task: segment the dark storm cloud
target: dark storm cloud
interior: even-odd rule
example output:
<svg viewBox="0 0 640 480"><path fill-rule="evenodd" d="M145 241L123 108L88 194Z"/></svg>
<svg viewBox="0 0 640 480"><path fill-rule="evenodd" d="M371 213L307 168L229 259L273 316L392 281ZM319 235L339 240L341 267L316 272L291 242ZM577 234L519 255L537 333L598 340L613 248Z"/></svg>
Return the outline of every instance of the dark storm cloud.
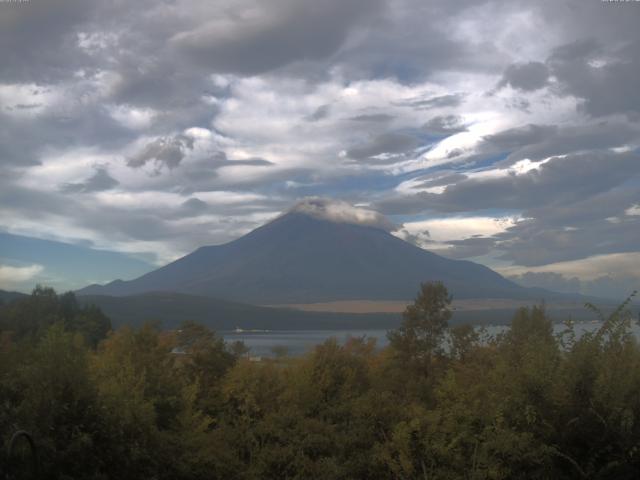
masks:
<svg viewBox="0 0 640 480"><path fill-rule="evenodd" d="M492 2L484 0L459 0L454 2L432 1L397 0L393 2L387 2L389 13L374 18L368 31L366 42L356 42L346 45L332 57L343 66L345 73L351 78L393 78L403 83L408 84L424 80L435 74L445 71L477 71L492 72L497 68L504 68L502 54L491 42L473 42L450 33L461 25L455 19L460 16L471 15L467 10L474 9L493 8ZM416 108L431 108L442 106L435 103ZM510 9L510 4L499 7L502 11ZM452 99L442 98L446 102Z"/></svg>
<svg viewBox="0 0 640 480"><path fill-rule="evenodd" d="M515 64L511 65L506 69L498 86L501 87L508 85L516 89L527 91L532 91L537 90L546 86L549 76L548 68L545 64L538 62L528 62L530 63Z"/></svg>
<svg viewBox="0 0 640 480"><path fill-rule="evenodd" d="M274 163L266 159L258 157L239 159L230 159L224 151L215 150L196 158L190 158L188 162L183 160L172 171L155 169L152 173L155 181L154 188L161 190L167 190L179 192L180 194L187 195L197 192L212 191L238 188L243 189L247 188L256 191L269 190L275 185L295 178L299 175L304 175L306 179L311 171L307 169L273 169L273 171L264 171L260 176L241 177L233 180L221 180L219 172L222 168L241 166L250 167L267 167L271 170L275 167Z"/></svg>
<svg viewBox="0 0 640 480"><path fill-rule="evenodd" d="M501 258L522 265L541 265L567 260L584 258L593 255L637 251L638 233L640 229L640 216L625 215L625 211L640 200L637 185L640 180L640 157L632 153L575 155L563 159L554 158L539 168L520 175L486 179L467 179L446 187L442 194L423 193L386 200L378 204L380 211L389 214L413 214L423 212L466 212L510 208L522 211L523 220L503 232L488 239L466 241L453 245L452 255L460 256L481 254L495 248L503 252Z"/></svg>
<svg viewBox="0 0 640 480"><path fill-rule="evenodd" d="M199 216L205 213L209 208L207 203L195 197L192 197L182 203L178 209L176 213L178 218L182 218L195 217Z"/></svg>
<svg viewBox="0 0 640 480"><path fill-rule="evenodd" d="M199 25L192 29L176 34L171 41L176 50L189 56L199 65L205 65L215 71L252 75L264 73L298 60L323 59L335 52L346 39L352 27L363 18L375 12L381 5L380 1L356 0L331 0L320 2L307 0L303 2L278 1L270 3L269 7L248 18L237 17L221 25L216 23Z"/></svg>
<svg viewBox="0 0 640 480"><path fill-rule="evenodd" d="M518 265L537 266L569 260L576 260L596 255L630 252L637 252L638 233L640 229L640 216L625 215L626 210L640 199L637 188L623 185L585 198L565 199L559 203L556 194L552 194L550 199L541 197L538 205L532 205L523 211L523 215L526 219L518 222L503 232L488 238L446 242L454 247L448 255L460 258L485 254L496 249L502 252L500 259L511 261Z"/></svg>
<svg viewBox="0 0 640 480"><path fill-rule="evenodd" d="M406 228L402 227L395 231L402 239L417 246L422 248L422 244L425 238L429 239L431 236L430 231L427 229L417 232L413 233L409 231Z"/></svg>
<svg viewBox="0 0 640 480"><path fill-rule="evenodd" d="M364 160L382 154L401 154L416 148L419 144L418 140L414 137L403 133L384 133L375 137L368 142L364 144L351 148L347 150L347 156L357 160Z"/></svg>
<svg viewBox="0 0 640 480"><path fill-rule="evenodd" d="M558 127L551 125L539 125L529 124L522 127L509 129L490 135L484 137L484 141L492 147L504 151L514 150L534 144L538 144L547 140L551 137L557 136Z"/></svg>
<svg viewBox="0 0 640 480"><path fill-rule="evenodd" d="M380 206L383 213L401 213L406 214L431 211L450 212L463 212L510 208L522 211L523 220L501 233L487 239L450 242L454 247L452 254L460 257L485 253L495 248L503 252L500 258L511 261L519 265L534 266L588 257L594 255L637 251L638 233L640 229L640 216L626 215L625 211L640 200L637 186L640 181L640 156L633 153L614 153L573 154L565 158L554 158L539 167L524 174L485 179L467 179L446 187L442 194L419 193L411 197L402 197L381 202Z"/></svg>
<svg viewBox="0 0 640 480"><path fill-rule="evenodd" d="M640 229L640 219L636 217L628 217L616 223L601 219L582 224L577 223L573 226L564 229L553 226L548 226L543 218L523 222L497 236L499 240L497 247L505 252L500 258L512 261L518 265L531 266L538 266L562 261L583 259L589 256L616 253L637 252L638 233Z"/></svg>
<svg viewBox="0 0 640 480"><path fill-rule="evenodd" d="M462 117L455 115L445 115L443 116L437 116L430 119L423 125L423 129L429 134L434 135L450 135L467 130L464 126Z"/></svg>
<svg viewBox="0 0 640 480"><path fill-rule="evenodd" d="M598 117L618 113L629 115L636 119L640 118L640 97L637 90L637 79L640 72L640 39L625 42L623 46L615 48L601 46L593 39L574 42L557 48L552 54L547 62L553 75L557 78L562 93L575 96L582 100L580 108L593 117Z"/></svg>
<svg viewBox="0 0 640 480"><path fill-rule="evenodd" d="M640 71L640 31L637 27L638 21L638 9L634 2L586 2L579 0L568 0L564 2L520 2L521 6L527 6L540 15L548 29L557 29L561 34L559 42L543 64L535 62L538 73L530 78L524 76L524 83L512 75L506 74L502 82L515 81L514 87L529 90L542 85L546 68L549 75L547 79L551 84L551 90L561 94L575 96L580 100L580 110L594 117L599 117L614 114L625 114L636 119L640 113L640 97L637 93L637 78ZM509 73L518 73L517 69Z"/></svg>
<svg viewBox="0 0 640 480"><path fill-rule="evenodd" d="M136 134L118 123L101 107L80 109L68 108L68 112L60 111L47 111L32 117L18 117L0 111L0 165L26 166L39 164L43 151L55 149L62 150L85 146L109 148L134 139Z"/></svg>
<svg viewBox="0 0 640 480"><path fill-rule="evenodd" d="M40 164L39 153L41 146L33 143L31 135L25 135L24 130L19 125L8 123L4 123L5 118L0 112L0 120L5 128L0 128L0 165L5 168L12 166L21 166L25 167Z"/></svg>
<svg viewBox="0 0 640 480"><path fill-rule="evenodd" d="M350 118L350 120L360 122L384 123L388 122L396 118L392 115L381 113L375 114L364 114L355 116Z"/></svg>
<svg viewBox="0 0 640 480"><path fill-rule="evenodd" d="M533 266L562 261L578 259L597 254L605 254L637 251L636 245L640 238L640 217L624 214L628 208L640 200L638 189L632 185L623 184L608 191L604 191L594 195L560 204L554 203L531 207L523 213L530 219L519 223L497 236L500 247L504 252L502 258L514 261L521 265Z"/></svg>
<svg viewBox="0 0 640 480"><path fill-rule="evenodd" d="M77 46L78 27L85 21L90 18L95 8L96 3L79 0L48 0L50 1L0 2L0 56L2 63L0 70L0 81L9 82L26 82L45 83L56 82L63 78L68 78L72 72L68 70L73 67L77 68L90 61Z"/></svg>
<svg viewBox="0 0 640 480"><path fill-rule="evenodd" d="M535 161L540 160L556 155L562 155L571 153L595 151L624 146L640 140L640 126L632 124L609 121L591 125L561 127L554 125L539 125L531 124L502 131L492 135L485 136L482 143L476 149L478 155L483 156L501 153L509 152L504 161L498 163L498 166L506 167L519 160L528 159Z"/></svg>
<svg viewBox="0 0 640 480"><path fill-rule="evenodd" d="M519 110L523 112L530 113L531 102L524 98L515 98L515 97L506 101L505 103L507 107L515 110Z"/></svg>
<svg viewBox="0 0 640 480"><path fill-rule="evenodd" d="M106 168L102 167L97 167L93 175L82 182L76 183L66 183L61 186L60 190L65 193L88 193L102 191L112 189L120 183L110 176Z"/></svg>
<svg viewBox="0 0 640 480"><path fill-rule="evenodd" d="M216 170L224 167L239 166L260 166L267 167L275 165L272 162L263 158L256 157L243 159L229 159L224 151L217 151L193 163L184 168L188 175L196 176L199 175L204 174L204 170Z"/></svg>
<svg viewBox="0 0 640 480"><path fill-rule="evenodd" d="M601 48L598 42L592 37L580 38L569 43L558 46L552 50L550 57L547 61L553 65L557 63L556 67L560 67L568 62L577 62L581 65L594 57L597 53L601 52Z"/></svg>
<svg viewBox="0 0 640 480"><path fill-rule="evenodd" d="M330 105L323 105L319 107L318 107L312 114L305 118L307 119L307 120L312 122L321 120L329 116L330 110Z"/></svg>
<svg viewBox="0 0 640 480"><path fill-rule="evenodd" d="M545 224L551 227L561 227L592 222L601 219L614 218L618 216L624 216L623 212L636 203L640 201L640 194L633 184L633 180L638 175L629 174L631 185L623 184L603 192L561 205L554 204L549 206L544 203L538 206L531 206L527 211L527 215L533 218L544 218Z"/></svg>
<svg viewBox="0 0 640 480"><path fill-rule="evenodd" d="M43 104L39 103L33 103L29 104L17 104L12 107L6 107L9 111L14 109L19 110L29 110L38 108L43 106Z"/></svg>
<svg viewBox="0 0 640 480"><path fill-rule="evenodd" d="M555 158L535 169L529 171L525 174L486 179L469 179L447 187L442 195L436 196L439 209L457 211L488 208L517 208L530 209L542 203L549 205L561 205L607 191L625 182L631 177L640 174L640 156L633 153L604 153L578 154L562 158Z"/></svg>
<svg viewBox="0 0 640 480"><path fill-rule="evenodd" d="M149 143L139 152L135 155L127 159L127 166L134 168L138 168L144 166L149 162L153 162L158 173L164 166L170 170L177 167L186 155L188 150L193 149L193 138L183 135L178 135L173 137L161 137Z"/></svg>
<svg viewBox="0 0 640 480"><path fill-rule="evenodd" d="M181 64L181 59L167 56L161 51L153 51L149 53L143 67L139 65L138 55L147 55L143 52L131 51L132 58L123 55L117 66L118 78L112 87L111 97L115 103L156 108L169 113L171 118L184 113L185 109L190 118L190 123L194 126L193 117L202 107L201 95L209 92L210 84L207 80L206 73L194 68L189 69ZM210 111L209 120L212 116Z"/></svg>
<svg viewBox="0 0 640 480"><path fill-rule="evenodd" d="M576 152L603 151L610 148L625 146L636 141L640 138L640 130L637 125L625 124L609 122L582 127L571 127L559 128L556 132L537 144L532 144L517 151L509 156L509 160L519 160L525 158L529 158L533 160L547 158L554 155L561 155Z"/></svg>

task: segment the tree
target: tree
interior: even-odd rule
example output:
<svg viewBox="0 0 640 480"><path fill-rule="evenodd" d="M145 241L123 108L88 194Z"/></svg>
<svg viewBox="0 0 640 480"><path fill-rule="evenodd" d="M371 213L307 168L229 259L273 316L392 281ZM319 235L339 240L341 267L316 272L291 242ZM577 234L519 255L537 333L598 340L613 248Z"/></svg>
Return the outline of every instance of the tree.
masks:
<svg viewBox="0 0 640 480"><path fill-rule="evenodd" d="M479 340L479 336L473 325L467 324L452 327L450 331L451 356L459 360L464 360Z"/></svg>
<svg viewBox="0 0 640 480"><path fill-rule="evenodd" d="M0 426L3 432L22 429L31 433L35 440L42 472L47 472L46 478L96 478L94 474L100 465L100 450L93 445L92 441L101 429L95 391L88 374L88 363L89 353L80 334L63 330L63 325L59 322L45 331L35 345L21 344L11 362L0 373Z"/></svg>
<svg viewBox="0 0 640 480"><path fill-rule="evenodd" d="M110 319L95 305L80 305L74 293L69 292L59 295L51 288L38 285L29 296L15 300L0 309L0 331L8 332L16 340L29 338L35 340L42 337L53 324L61 323L66 331L81 333L89 345L95 348L99 342L106 337L111 328Z"/></svg>
<svg viewBox="0 0 640 480"><path fill-rule="evenodd" d="M197 396L199 407L209 414L213 414L219 409L221 400L219 391L221 379L235 363L237 358L233 352L229 352L223 339L205 326L194 322L187 321L182 324L177 336L177 346L187 354L181 363L183 373L188 381L198 385Z"/></svg>
<svg viewBox="0 0 640 480"><path fill-rule="evenodd" d="M65 322L67 330L80 333L88 344L95 349L100 341L106 338L111 328L111 321L96 305L88 305L76 311L71 319Z"/></svg>
<svg viewBox="0 0 640 480"><path fill-rule="evenodd" d="M442 282L427 282L421 284L420 290L413 304L408 306L403 314L403 321L401 327L397 330L390 332L388 336L391 346L399 355L403 359L410 362L429 363L433 354L441 351L442 341L448 327L448 322L452 315L450 308L452 298Z"/></svg>

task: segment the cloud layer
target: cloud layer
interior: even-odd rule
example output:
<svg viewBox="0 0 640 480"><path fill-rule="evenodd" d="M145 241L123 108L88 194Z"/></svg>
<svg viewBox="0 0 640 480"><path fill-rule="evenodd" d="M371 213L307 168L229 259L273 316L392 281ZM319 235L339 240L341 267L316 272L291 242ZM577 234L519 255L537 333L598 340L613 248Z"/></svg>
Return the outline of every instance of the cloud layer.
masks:
<svg viewBox="0 0 640 480"><path fill-rule="evenodd" d="M573 262L596 266L602 257L637 254L640 226L640 97L636 92L640 63L639 6L633 3L471 0L455 2L398 0L388 2L352 0L258 2L253 0L100 1L0 2L0 166L0 228L9 232L149 256L159 265L202 245L227 242L298 204L316 214L397 230L399 236L454 258L469 258L520 275ZM601 274L631 285L638 280L617 267ZM554 272L585 282L576 266L576 272ZM340 200L323 204L317 197Z"/></svg>

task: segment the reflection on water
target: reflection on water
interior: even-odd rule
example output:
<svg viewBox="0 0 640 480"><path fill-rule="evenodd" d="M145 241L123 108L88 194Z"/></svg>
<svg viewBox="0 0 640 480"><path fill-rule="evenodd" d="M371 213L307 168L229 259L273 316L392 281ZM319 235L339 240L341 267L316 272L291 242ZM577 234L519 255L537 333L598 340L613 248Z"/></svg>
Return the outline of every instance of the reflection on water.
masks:
<svg viewBox="0 0 640 480"><path fill-rule="evenodd" d="M301 355L312 350L314 346L322 343L333 336L342 345L349 337L358 337L375 338L377 347L385 347L388 343L387 336L387 330L381 329L363 329L359 330L298 330L243 332L220 332L226 342L242 341L250 350L250 354L254 356L267 357L274 356L274 349L278 350L284 347L289 355ZM601 324L597 322L581 322L574 325L576 333L578 337L585 332L597 330ZM488 325L484 327L487 335L494 336L505 331L509 327ZM638 339L640 337L640 327L635 321L632 325L632 330ZM564 324L554 324L554 332L558 334L566 329Z"/></svg>

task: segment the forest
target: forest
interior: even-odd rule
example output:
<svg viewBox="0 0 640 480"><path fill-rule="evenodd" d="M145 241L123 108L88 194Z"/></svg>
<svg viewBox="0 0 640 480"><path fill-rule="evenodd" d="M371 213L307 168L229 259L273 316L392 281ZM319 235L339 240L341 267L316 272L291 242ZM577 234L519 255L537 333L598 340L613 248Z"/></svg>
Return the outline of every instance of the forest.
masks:
<svg viewBox="0 0 640 480"><path fill-rule="evenodd" d="M632 479L640 478L640 346L631 331L633 318L628 309L632 296L609 316L589 304L599 328L580 336L569 318L561 335L553 333L552 322L542 305L516 310L509 329L495 337L469 325L449 326L451 299L444 284L423 283L415 300L404 312L401 327L389 332L390 346L380 349L368 338L352 338L343 345L331 339L300 358L283 356L252 362L243 344L226 344L213 330L187 321L178 330L164 331L151 321L138 328L124 326L112 331L109 319L96 307L81 306L71 292L59 295L50 288L37 287L30 296L0 306L0 478L87 479ZM25 440L19 440L8 455L12 434L22 429L34 440L37 461Z"/></svg>

